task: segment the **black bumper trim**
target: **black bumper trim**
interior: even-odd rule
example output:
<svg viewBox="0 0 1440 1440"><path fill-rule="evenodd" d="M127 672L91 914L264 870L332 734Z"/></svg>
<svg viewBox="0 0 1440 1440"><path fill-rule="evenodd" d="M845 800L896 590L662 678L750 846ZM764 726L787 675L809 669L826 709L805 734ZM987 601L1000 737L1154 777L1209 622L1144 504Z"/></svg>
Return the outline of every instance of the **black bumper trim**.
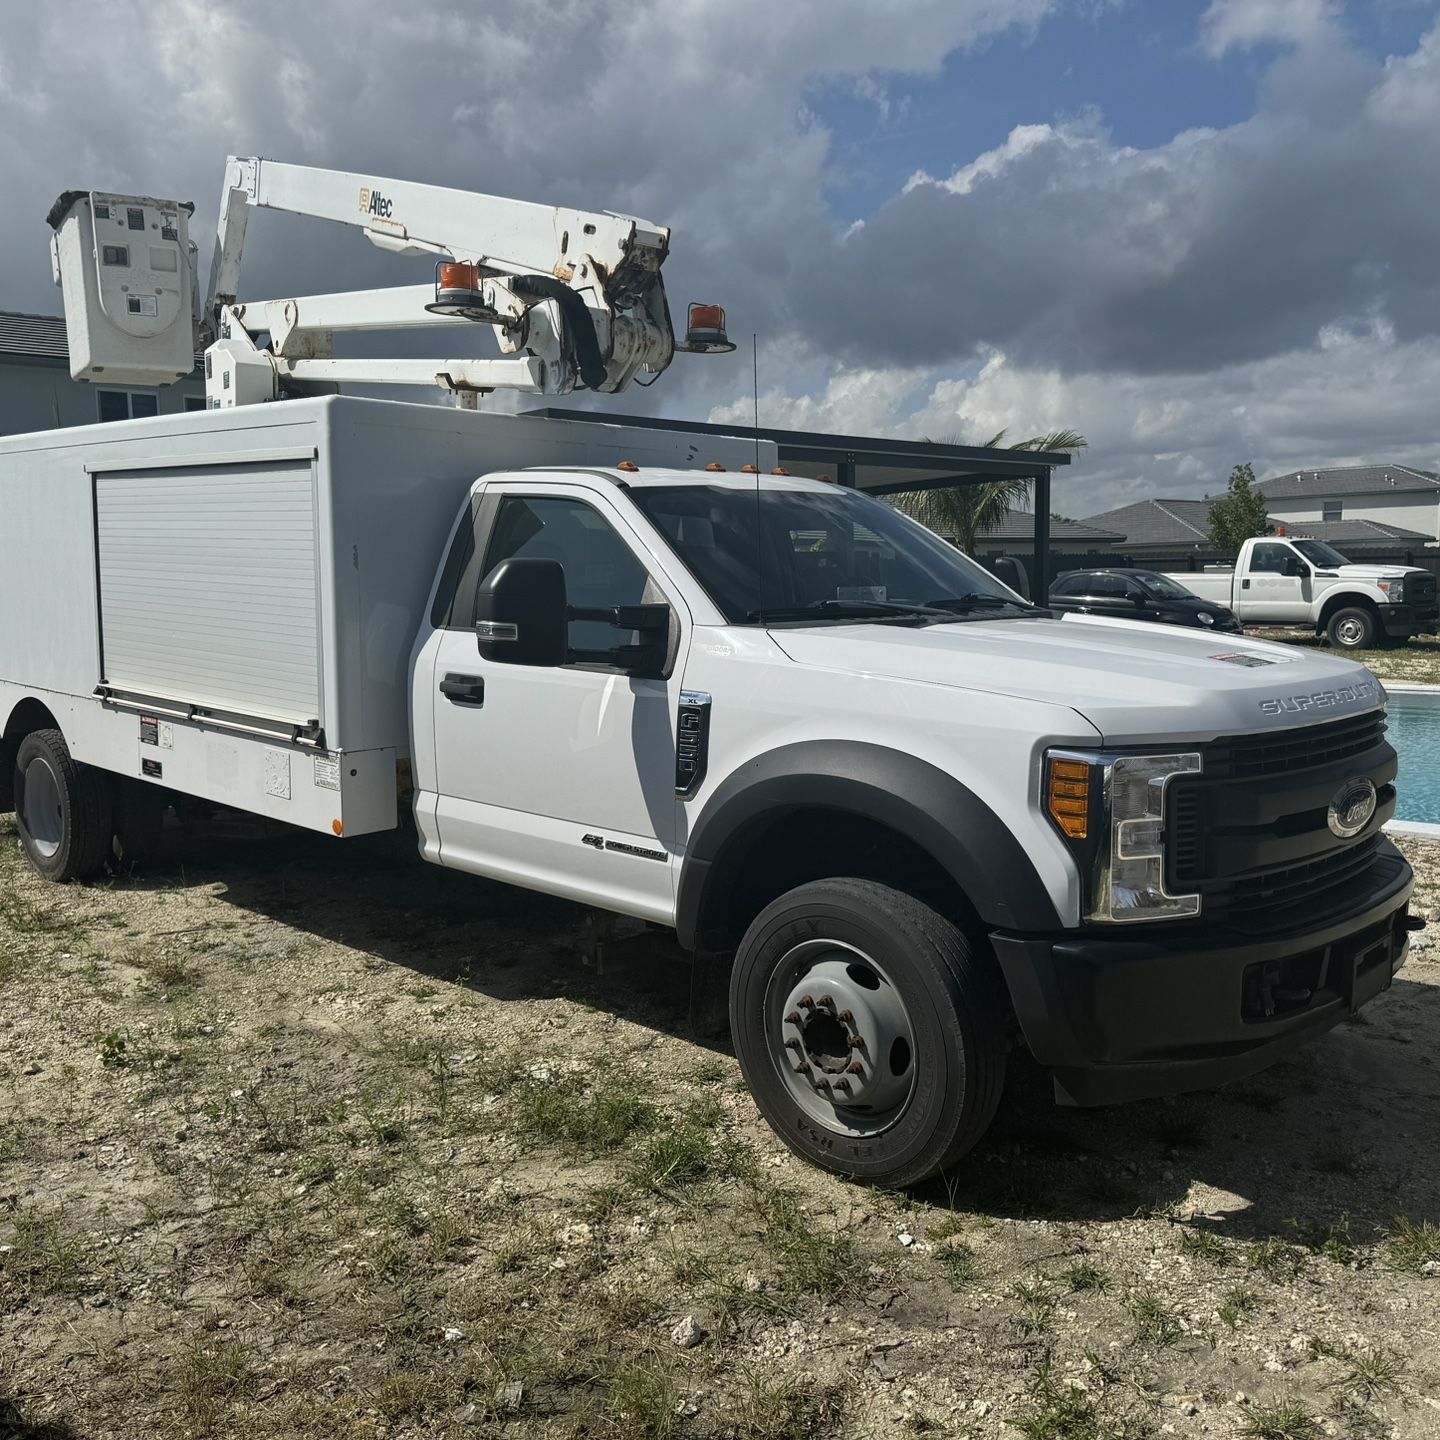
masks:
<svg viewBox="0 0 1440 1440"><path fill-rule="evenodd" d="M1265 1068L1310 1038L1324 1032L1386 988L1407 954L1413 872L1389 841L1382 841L1382 851L1352 907L1308 929L1261 937L1223 930L1166 935L1151 925L1142 932L1090 931L1040 936L995 933L992 938L1025 1039L1036 1059L1052 1070L1060 1103L1094 1105L1217 1086ZM1319 981L1304 1005L1266 1019L1246 1014L1247 972L1264 965L1310 967Z"/></svg>

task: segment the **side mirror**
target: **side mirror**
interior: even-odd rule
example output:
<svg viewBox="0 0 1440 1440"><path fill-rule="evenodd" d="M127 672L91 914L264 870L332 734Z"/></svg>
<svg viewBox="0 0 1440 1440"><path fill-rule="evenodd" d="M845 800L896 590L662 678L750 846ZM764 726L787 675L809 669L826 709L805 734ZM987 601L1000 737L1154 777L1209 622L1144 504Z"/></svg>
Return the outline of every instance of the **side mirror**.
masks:
<svg viewBox="0 0 1440 1440"><path fill-rule="evenodd" d="M1283 573L1288 577L1304 578L1309 572L1306 563L1298 556L1293 554L1286 557Z"/></svg>
<svg viewBox="0 0 1440 1440"><path fill-rule="evenodd" d="M1129 592L1129 598L1136 609L1144 609L1148 603L1148 596L1142 591L1137 589Z"/></svg>
<svg viewBox="0 0 1440 1440"><path fill-rule="evenodd" d="M502 562L483 580L476 597L475 624L479 653L490 661L551 668L566 663L569 610L564 567L558 560L543 558L511 558Z"/></svg>

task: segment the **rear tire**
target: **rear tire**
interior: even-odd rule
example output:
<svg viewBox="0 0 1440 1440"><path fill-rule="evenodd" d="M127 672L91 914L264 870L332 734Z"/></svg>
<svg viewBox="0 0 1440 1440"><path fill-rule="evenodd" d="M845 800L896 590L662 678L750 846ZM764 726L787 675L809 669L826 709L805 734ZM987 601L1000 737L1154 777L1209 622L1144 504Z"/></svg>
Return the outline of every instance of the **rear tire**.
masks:
<svg viewBox="0 0 1440 1440"><path fill-rule="evenodd" d="M1344 650L1357 650L1371 647L1375 642L1378 627L1375 616L1369 610L1356 606L1338 609L1330 618L1327 625L1327 636L1332 646Z"/></svg>
<svg viewBox="0 0 1440 1440"><path fill-rule="evenodd" d="M870 880L835 878L803 885L776 899L752 923L736 954L730 993L732 1031L741 1068L761 1113L797 1155L838 1174L894 1188L913 1185L953 1165L980 1140L995 1114L1003 1087L1007 1052L1006 1007L1002 982L992 961L961 929L915 898Z"/></svg>
<svg viewBox="0 0 1440 1440"><path fill-rule="evenodd" d="M54 729L32 731L21 740L15 757L14 790L17 824L22 847L33 868L44 878L55 881L89 878L103 871L112 833L112 793L105 773L75 764L61 732Z"/></svg>

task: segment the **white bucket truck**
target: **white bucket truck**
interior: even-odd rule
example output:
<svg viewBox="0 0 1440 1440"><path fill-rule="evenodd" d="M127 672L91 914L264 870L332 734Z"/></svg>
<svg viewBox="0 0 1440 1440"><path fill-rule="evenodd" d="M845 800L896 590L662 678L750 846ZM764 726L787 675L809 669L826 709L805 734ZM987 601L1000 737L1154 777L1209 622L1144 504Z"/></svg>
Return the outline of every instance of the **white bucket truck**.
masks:
<svg viewBox="0 0 1440 1440"><path fill-rule="evenodd" d="M151 845L162 805L186 794L344 838L395 826L400 802L411 806L426 859L674 928L684 947L728 965L734 1042L759 1108L796 1152L836 1171L886 1184L910 1184L956 1163L991 1121L1015 1040L1052 1071L1060 1100L1085 1105L1210 1085L1259 1069L1387 989L1409 943L1411 868L1380 831L1396 802L1383 690L1363 668L1331 656L1097 618L1054 620L915 523L856 491L777 473L764 447L661 431L330 396L262 403L312 383L355 378L329 351L329 330L353 317L399 324L417 308L391 296L239 304L226 294L235 229L226 222L217 267L210 411L0 440L0 808L14 807L25 853L52 880L82 879ZM345 177L314 210L380 203L386 240L447 248L429 305L457 306L505 332L516 361L419 362L451 387L621 388L639 368L664 369L674 345L657 278L666 232L609 216L623 232L603 263L575 246L592 220L559 212L508 249L478 231L461 243L397 183ZM265 197L265 166L233 161L227 197ZM724 345L722 317L702 313L690 343ZM526 267L569 288L526 286Z"/></svg>

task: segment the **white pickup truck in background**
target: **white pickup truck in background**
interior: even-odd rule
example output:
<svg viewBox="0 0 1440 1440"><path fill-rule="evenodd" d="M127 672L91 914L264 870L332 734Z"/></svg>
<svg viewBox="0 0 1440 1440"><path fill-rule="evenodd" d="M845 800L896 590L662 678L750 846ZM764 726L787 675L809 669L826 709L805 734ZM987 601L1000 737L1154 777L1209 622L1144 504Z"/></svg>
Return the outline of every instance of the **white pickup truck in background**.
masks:
<svg viewBox="0 0 1440 1440"><path fill-rule="evenodd" d="M1339 649L1357 650L1392 641L1403 643L1416 633L1434 633L1437 627L1436 577L1427 570L1396 565L1354 564L1332 547L1316 539L1267 536L1246 540L1234 566L1207 566L1204 572L1174 573L1170 576L1200 598L1230 607L1243 625L1311 626Z"/></svg>

